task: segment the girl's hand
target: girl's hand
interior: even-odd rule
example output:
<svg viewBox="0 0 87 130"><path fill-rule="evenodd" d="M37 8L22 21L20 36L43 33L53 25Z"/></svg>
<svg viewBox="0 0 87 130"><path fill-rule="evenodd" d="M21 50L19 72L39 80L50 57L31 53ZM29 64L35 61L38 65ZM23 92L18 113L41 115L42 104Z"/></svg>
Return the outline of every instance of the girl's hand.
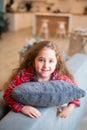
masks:
<svg viewBox="0 0 87 130"><path fill-rule="evenodd" d="M61 118L65 118L68 117L72 110L74 109L75 105L74 104L70 104L67 106L59 108L61 107L58 107L58 109L62 111L58 112L58 114Z"/></svg>
<svg viewBox="0 0 87 130"><path fill-rule="evenodd" d="M31 117L32 118L39 118L41 115L41 113L35 108L31 106L24 106L21 111L22 113L26 115Z"/></svg>

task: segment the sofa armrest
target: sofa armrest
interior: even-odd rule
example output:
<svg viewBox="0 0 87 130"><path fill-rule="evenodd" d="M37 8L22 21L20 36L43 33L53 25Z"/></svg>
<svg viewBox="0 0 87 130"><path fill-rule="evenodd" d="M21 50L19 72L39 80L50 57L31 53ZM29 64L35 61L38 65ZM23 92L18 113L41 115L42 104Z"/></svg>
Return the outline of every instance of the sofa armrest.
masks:
<svg viewBox="0 0 87 130"><path fill-rule="evenodd" d="M0 120L10 111L10 107L6 105L6 104L3 98L3 91L1 91L0 94Z"/></svg>

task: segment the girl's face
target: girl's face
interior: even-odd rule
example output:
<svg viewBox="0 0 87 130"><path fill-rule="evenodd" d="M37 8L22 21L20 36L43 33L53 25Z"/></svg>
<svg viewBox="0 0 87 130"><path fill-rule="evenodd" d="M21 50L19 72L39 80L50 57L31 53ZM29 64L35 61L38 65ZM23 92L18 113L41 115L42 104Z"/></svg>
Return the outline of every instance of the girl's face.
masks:
<svg viewBox="0 0 87 130"><path fill-rule="evenodd" d="M34 64L37 76L38 80L38 81L42 82L40 81L44 82L42 81L48 81L50 79L51 75L54 71L56 68L57 61L55 53L55 51L49 48L46 48L46 47L40 51L35 59L35 64Z"/></svg>

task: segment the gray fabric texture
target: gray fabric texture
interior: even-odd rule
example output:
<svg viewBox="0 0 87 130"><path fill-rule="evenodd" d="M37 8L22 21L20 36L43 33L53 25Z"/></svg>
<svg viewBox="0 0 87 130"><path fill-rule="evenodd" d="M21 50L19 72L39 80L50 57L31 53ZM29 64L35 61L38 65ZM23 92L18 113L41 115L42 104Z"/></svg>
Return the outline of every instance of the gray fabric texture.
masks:
<svg viewBox="0 0 87 130"><path fill-rule="evenodd" d="M13 89L12 93L12 97L17 101L23 104L29 105L42 107L53 106L57 106L65 104L85 96L85 91L82 89L67 82L58 80L54 80L56 81L40 82L30 82L24 83Z"/></svg>

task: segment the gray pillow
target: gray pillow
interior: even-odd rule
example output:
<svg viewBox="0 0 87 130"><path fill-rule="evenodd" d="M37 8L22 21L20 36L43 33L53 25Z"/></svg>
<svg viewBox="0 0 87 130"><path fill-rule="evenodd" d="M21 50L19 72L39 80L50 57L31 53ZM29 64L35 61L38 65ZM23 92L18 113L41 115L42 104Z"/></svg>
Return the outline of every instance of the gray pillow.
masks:
<svg viewBox="0 0 87 130"><path fill-rule="evenodd" d="M23 104L28 105L43 107L50 106L56 106L65 104L85 96L85 91L78 87L73 85L70 83L64 81L56 80L55 81L39 82L30 82L24 83L13 89L12 93L12 97L17 101Z"/></svg>

